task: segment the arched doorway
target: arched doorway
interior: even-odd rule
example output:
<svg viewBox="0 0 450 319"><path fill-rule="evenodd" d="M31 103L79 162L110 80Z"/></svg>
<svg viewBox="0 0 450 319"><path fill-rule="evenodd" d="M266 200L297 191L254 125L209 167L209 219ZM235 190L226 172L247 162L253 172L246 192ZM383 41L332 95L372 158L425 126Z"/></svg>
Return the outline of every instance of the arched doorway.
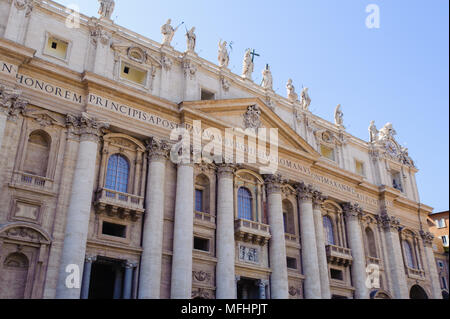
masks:
<svg viewBox="0 0 450 319"><path fill-rule="evenodd" d="M29 267L29 261L27 257L22 253L16 252L8 255L5 259L0 276L0 281L5 288L0 290L0 299L23 299L24 297L27 278Z"/></svg>
<svg viewBox="0 0 450 319"><path fill-rule="evenodd" d="M410 299L428 299L428 296L423 288L418 285L415 285L411 288L410 293Z"/></svg>

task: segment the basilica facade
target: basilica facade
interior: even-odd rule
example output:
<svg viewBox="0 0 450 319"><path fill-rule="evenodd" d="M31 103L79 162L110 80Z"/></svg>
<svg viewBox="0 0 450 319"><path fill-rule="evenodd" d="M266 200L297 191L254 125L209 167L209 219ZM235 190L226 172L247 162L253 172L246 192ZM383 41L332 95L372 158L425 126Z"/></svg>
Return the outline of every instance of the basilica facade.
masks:
<svg viewBox="0 0 450 319"><path fill-rule="evenodd" d="M311 101L306 88L297 93L293 81L287 79L287 96L274 93L270 66L265 67L262 86L252 82L254 67L250 50L244 54L242 74L234 74L228 69L229 59L226 42L219 42L217 64L197 56L195 28L186 33L186 52L178 52L170 45L176 30L168 20L161 28L162 42L149 39L111 22L114 0L100 0L99 18L78 14L50 0L0 0L0 298L91 299L101 298L120 299L214 299L375 299L442 298L432 247L433 237L428 231L427 217L433 208L421 203L415 176L418 171L407 150L396 142L394 126L388 123L380 130L371 122L367 141L346 132L342 107L336 107L334 124L309 112ZM233 146L235 157L218 156L194 160L197 144L204 148L212 140ZM255 150L249 136L264 129L276 129L276 146ZM194 147L173 150L186 131ZM238 153L259 154L263 161L237 161ZM173 156L181 153L193 160L175 162ZM225 134L232 127L234 135Z"/></svg>

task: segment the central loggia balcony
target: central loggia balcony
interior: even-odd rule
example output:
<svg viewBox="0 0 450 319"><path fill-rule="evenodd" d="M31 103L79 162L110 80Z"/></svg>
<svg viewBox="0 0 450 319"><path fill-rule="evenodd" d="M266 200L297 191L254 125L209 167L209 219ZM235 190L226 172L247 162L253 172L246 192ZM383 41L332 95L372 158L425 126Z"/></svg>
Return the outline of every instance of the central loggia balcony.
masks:
<svg viewBox="0 0 450 319"><path fill-rule="evenodd" d="M129 217L135 220L140 215L144 214L144 197L143 197L102 188L103 189L98 190L96 194L95 207L100 211L104 211L110 216L116 216L123 219Z"/></svg>
<svg viewBox="0 0 450 319"><path fill-rule="evenodd" d="M327 245L326 247L326 251L328 262L333 264L346 266L351 265L353 260L352 255L351 249L333 245Z"/></svg>
<svg viewBox="0 0 450 319"><path fill-rule="evenodd" d="M263 246L267 244L271 237L270 232L270 226L268 225L253 221L241 219L237 219L239 220L235 220L235 238L240 241L247 242L251 242Z"/></svg>

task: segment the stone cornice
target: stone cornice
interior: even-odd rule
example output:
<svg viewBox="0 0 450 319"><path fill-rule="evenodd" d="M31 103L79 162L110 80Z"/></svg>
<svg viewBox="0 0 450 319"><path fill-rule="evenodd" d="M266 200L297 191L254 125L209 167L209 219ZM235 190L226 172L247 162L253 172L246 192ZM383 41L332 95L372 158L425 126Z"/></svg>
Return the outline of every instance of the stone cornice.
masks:
<svg viewBox="0 0 450 319"><path fill-rule="evenodd" d="M2 37L0 37L0 55L4 55L19 65L19 66L30 61L35 56L36 50L30 48L22 45L15 42Z"/></svg>

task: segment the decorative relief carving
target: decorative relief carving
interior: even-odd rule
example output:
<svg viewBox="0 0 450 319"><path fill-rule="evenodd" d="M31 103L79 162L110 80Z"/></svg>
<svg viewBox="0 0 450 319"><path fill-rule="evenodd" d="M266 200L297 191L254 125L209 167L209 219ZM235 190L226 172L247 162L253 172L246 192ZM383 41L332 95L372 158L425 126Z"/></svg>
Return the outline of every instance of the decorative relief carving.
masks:
<svg viewBox="0 0 450 319"><path fill-rule="evenodd" d="M255 248L243 246L244 245L240 245L239 248L239 260L246 262L255 263L259 263L259 250Z"/></svg>
<svg viewBox="0 0 450 319"><path fill-rule="evenodd" d="M228 92L231 86L231 85L230 81L223 76L221 76L220 80L222 87L224 91Z"/></svg>
<svg viewBox="0 0 450 319"><path fill-rule="evenodd" d="M295 288L294 286L290 286L289 289L289 295L293 297L299 295L297 296L301 296L301 292L299 288Z"/></svg>
<svg viewBox="0 0 450 319"><path fill-rule="evenodd" d="M99 42L103 45L108 47L111 43L112 38L112 34L110 33L101 26L95 20L91 19L88 24L89 26L90 34L92 43L95 45Z"/></svg>
<svg viewBox="0 0 450 319"><path fill-rule="evenodd" d="M257 105L253 105L248 107L247 111L244 115L244 127L247 129L257 129L261 127L262 126L261 117L261 111Z"/></svg>
<svg viewBox="0 0 450 319"><path fill-rule="evenodd" d="M189 60L185 60L183 63L183 68L185 76L190 78L192 80L194 79L198 69L197 68L197 67L193 62Z"/></svg>
<svg viewBox="0 0 450 319"><path fill-rule="evenodd" d="M235 165L231 164L217 164L217 169L218 177L221 178L233 178L234 176L235 171L236 173L237 168Z"/></svg>
<svg viewBox="0 0 450 319"><path fill-rule="evenodd" d="M210 283L212 278L212 275L203 271L193 271L192 273L194 281L202 282L206 283Z"/></svg>
<svg viewBox="0 0 450 319"><path fill-rule="evenodd" d="M420 236L421 236L424 242L424 244L428 246L429 247L431 247L433 243L435 237L432 233L421 230L420 232Z"/></svg>
<svg viewBox="0 0 450 319"><path fill-rule="evenodd" d="M34 242L47 241L43 238L41 234L34 230L30 228L20 227L14 227L16 228L11 228L6 231L5 232L6 237L11 238L15 238Z"/></svg>
<svg viewBox="0 0 450 319"><path fill-rule="evenodd" d="M210 291L206 289L202 288L196 288L198 289L193 289L192 294L192 298L195 299L213 299L214 297L213 293Z"/></svg>

